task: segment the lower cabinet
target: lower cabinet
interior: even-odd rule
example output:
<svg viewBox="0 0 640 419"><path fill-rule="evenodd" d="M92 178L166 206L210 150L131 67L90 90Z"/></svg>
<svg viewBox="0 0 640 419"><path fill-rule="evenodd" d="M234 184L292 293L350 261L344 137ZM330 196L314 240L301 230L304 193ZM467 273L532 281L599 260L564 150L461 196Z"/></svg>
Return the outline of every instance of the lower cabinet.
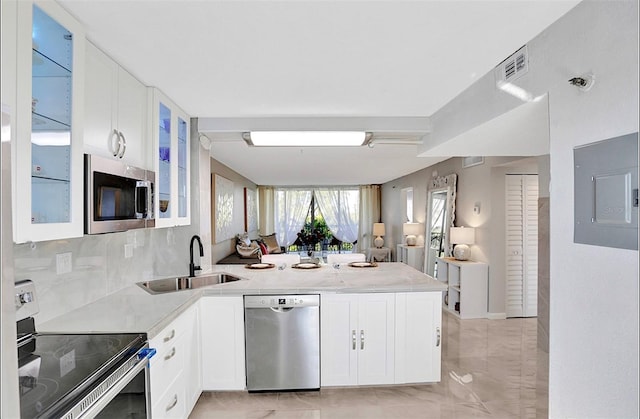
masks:
<svg viewBox="0 0 640 419"><path fill-rule="evenodd" d="M369 385L376 384L394 384L394 363L395 293L371 293L369 294L341 294L321 296L321 386Z"/></svg>
<svg viewBox="0 0 640 419"><path fill-rule="evenodd" d="M411 292L411 293L396 293L395 372L395 380L396 384L411 383L439 382L441 378L441 363L442 335L441 329L442 303L441 292Z"/></svg>
<svg viewBox="0 0 640 419"><path fill-rule="evenodd" d="M321 301L321 386L375 385L437 382L441 381L441 307L442 301L441 292L411 292L407 293L380 293L323 295Z"/></svg>
<svg viewBox="0 0 640 419"><path fill-rule="evenodd" d="M328 294L321 296L321 386L382 385L441 381L441 310L442 298L440 292ZM202 391L246 390L243 296L206 296L186 311L149 342L151 347L157 349L157 354L150 360L150 384L152 417L188 417Z"/></svg>
<svg viewBox="0 0 640 419"><path fill-rule="evenodd" d="M200 302L201 316L200 328L202 341L202 384L204 390L242 390L246 389L245 364L244 319L243 296L212 296L202 298Z"/></svg>
<svg viewBox="0 0 640 419"><path fill-rule="evenodd" d="M173 418L186 417L195 404L202 390L201 385L199 347L198 308L196 304L187 310L149 342L149 346L156 349L157 353L150 361L150 389L152 417Z"/></svg>

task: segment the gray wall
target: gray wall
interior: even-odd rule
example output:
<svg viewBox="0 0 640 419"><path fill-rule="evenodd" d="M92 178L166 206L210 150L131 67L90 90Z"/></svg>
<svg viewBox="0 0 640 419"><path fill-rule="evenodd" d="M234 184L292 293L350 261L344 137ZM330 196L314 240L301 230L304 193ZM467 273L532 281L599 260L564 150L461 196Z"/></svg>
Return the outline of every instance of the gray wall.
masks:
<svg viewBox="0 0 640 419"><path fill-rule="evenodd" d="M385 238L385 243L395 251L396 244L402 243L402 210L401 189L411 187L414 191L414 220L425 223L427 203L427 185L436 171L438 176L445 176L455 172L458 176L457 185L456 212L455 226L476 227L476 242L471 248L471 260L489 263L489 299L488 310L491 317L505 317L505 249L504 245L505 229L505 183L504 176L509 173L522 174L537 174L537 159L517 157L486 157L484 164L462 169L462 158L453 158L382 185L382 220L390 233ZM473 214L473 208L476 203L480 204L480 214Z"/></svg>
<svg viewBox="0 0 640 419"><path fill-rule="evenodd" d="M213 158L212 157L210 167L211 175L216 174L220 175L233 182L234 188L233 224L237 233L241 233L245 231L244 226L244 187L255 190L257 185L236 172ZM230 239L216 243L212 243L211 255L213 263L235 252L235 238ZM256 238L259 231L249 231L250 238ZM212 219L212 226L216 222ZM214 214L213 207L210 212Z"/></svg>

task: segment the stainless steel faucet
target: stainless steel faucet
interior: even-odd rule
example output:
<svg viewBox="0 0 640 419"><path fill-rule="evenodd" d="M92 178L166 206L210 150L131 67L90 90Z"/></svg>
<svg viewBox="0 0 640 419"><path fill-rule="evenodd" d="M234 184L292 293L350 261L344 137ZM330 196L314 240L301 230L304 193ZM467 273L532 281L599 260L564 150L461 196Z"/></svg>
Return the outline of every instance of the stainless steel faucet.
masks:
<svg viewBox="0 0 640 419"><path fill-rule="evenodd" d="M199 245L200 255L200 257L204 257L204 253L202 243L200 238L198 235L194 235L191 239L190 244L190 255L189 274L190 278L195 276L195 271L197 270L201 270L201 266L196 266L194 265L193 254L193 247L194 241L198 240L197 241Z"/></svg>

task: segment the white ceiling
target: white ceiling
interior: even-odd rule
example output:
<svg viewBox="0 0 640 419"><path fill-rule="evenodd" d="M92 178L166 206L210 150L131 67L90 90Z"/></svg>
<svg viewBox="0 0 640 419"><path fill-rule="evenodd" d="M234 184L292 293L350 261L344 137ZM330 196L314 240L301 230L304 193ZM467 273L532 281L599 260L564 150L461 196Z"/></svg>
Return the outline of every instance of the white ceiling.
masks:
<svg viewBox="0 0 640 419"><path fill-rule="evenodd" d="M87 37L147 85L158 87L193 117L212 118L214 128L205 133L213 141L211 156L257 183L278 185L382 183L431 165L443 157L417 157L416 145L377 144L374 148L326 149L249 149L240 138L240 131L261 127L256 122L275 117L286 130L287 119L324 117L322 129L332 130L331 118L358 119L395 118L396 124L374 132L378 138L420 139L429 130L406 129L400 121L408 117L428 117L573 7L578 0L532 1L316 1L112 0L57 0L86 26ZM235 125L237 131L215 130L215 123L227 119L246 122L246 126Z"/></svg>

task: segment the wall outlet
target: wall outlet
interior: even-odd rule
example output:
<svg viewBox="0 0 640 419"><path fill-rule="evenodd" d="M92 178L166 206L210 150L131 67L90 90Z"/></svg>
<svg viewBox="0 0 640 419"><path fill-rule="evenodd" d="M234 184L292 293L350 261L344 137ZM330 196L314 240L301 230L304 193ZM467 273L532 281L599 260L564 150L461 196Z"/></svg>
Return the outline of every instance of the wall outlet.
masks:
<svg viewBox="0 0 640 419"><path fill-rule="evenodd" d="M124 245L124 257L127 258L131 258L133 255L133 251L134 245L133 243L129 243Z"/></svg>
<svg viewBox="0 0 640 419"><path fill-rule="evenodd" d="M72 252L67 252L65 253L61 253L56 255L56 271L57 275L68 273L72 271Z"/></svg>

